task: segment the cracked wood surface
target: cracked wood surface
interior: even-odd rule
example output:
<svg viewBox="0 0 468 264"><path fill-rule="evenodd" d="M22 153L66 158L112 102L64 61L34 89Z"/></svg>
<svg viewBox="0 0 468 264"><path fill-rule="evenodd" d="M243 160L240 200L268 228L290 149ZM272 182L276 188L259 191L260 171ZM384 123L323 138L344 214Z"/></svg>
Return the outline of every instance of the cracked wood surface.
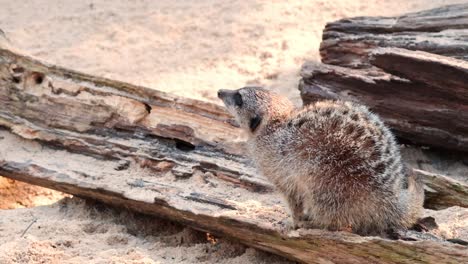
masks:
<svg viewBox="0 0 468 264"><path fill-rule="evenodd" d="M305 104L324 98L350 100L365 104L381 116L400 138L408 140L417 144L468 152L468 62L419 51L412 51L394 48L382 48L374 51L371 55L370 62L388 72L377 71L373 69L353 69L332 65L316 63L307 63L303 66L300 87L302 98Z"/></svg>
<svg viewBox="0 0 468 264"><path fill-rule="evenodd" d="M321 45L322 64L306 63L302 71L303 78L300 84L301 96L306 104L318 99L328 98L353 100L366 104L383 117L399 137L418 144L446 148L468 153L468 3L442 7L395 17L367 17L349 18L330 23L325 28Z"/></svg>
<svg viewBox="0 0 468 264"><path fill-rule="evenodd" d="M320 51L323 63L353 68L367 68L371 67L369 54L375 49L381 47L395 47L413 50L419 50L464 60L468 60L468 4L457 4L395 17L367 17L347 18L326 24L324 31Z"/></svg>
<svg viewBox="0 0 468 264"><path fill-rule="evenodd" d="M367 105L371 110L379 114L392 129L402 143L408 143L431 147L435 152L443 148L445 153L433 156L432 164L448 162L443 160L457 160L460 165L457 169L445 168L433 173L441 180L444 174L458 179L452 184L450 178L446 178L443 184L427 173L416 170L416 173L422 175L426 183L426 207L440 209L455 199L460 206L468 207L466 202L468 175L467 163L468 157L468 52L468 4L446 6L396 17L366 17L350 18L328 23L324 31L321 47L322 63L308 62L303 65L299 87L304 104L309 104L318 100L329 99L349 100ZM417 170L421 163L412 160L409 165ZM440 190L435 199L431 198L433 187Z"/></svg>
<svg viewBox="0 0 468 264"><path fill-rule="evenodd" d="M380 114L402 140L413 143L464 152L468 153L468 3L442 7L395 17L368 17L348 18L328 23L323 33L321 48L322 64L306 63L302 71L303 78L300 84L301 95L305 104L325 98L352 100L368 105L374 111Z"/></svg>
<svg viewBox="0 0 468 264"><path fill-rule="evenodd" d="M396 241L373 237L363 237L343 232L329 232L321 230L305 230L287 231L288 214L281 198L264 178L259 176L243 153L243 136L221 106L178 97L141 87L84 74L42 63L0 47L0 174L4 176L138 211L171 219L205 231L239 240L247 245L308 263L386 263L390 262L411 263L418 261L425 263L454 263L464 261L468 256L468 250L464 246L422 238L418 241ZM436 198L448 184L434 184L431 188ZM439 181L446 183L445 178L424 171Z"/></svg>

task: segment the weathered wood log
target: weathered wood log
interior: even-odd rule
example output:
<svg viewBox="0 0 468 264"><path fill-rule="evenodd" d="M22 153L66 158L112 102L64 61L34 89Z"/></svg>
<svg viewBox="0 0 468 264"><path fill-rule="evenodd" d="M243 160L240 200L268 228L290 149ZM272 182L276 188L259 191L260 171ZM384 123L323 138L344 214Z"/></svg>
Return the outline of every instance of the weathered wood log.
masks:
<svg viewBox="0 0 468 264"><path fill-rule="evenodd" d="M405 139L417 144L439 147L468 152L468 62L468 4L460 4L447 6L397 17L363 17L344 19L330 23L325 28L321 45L322 62L330 65L306 65L303 72L304 78L301 84L302 96L305 103L321 98L338 98L354 100L371 106L373 110L382 115L401 139ZM332 66L331 65L363 69L354 71Z"/></svg>
<svg viewBox="0 0 468 264"><path fill-rule="evenodd" d="M426 186L425 199L425 203L426 207L433 209L441 209L446 208L446 204L450 203L455 205L457 203L461 206L466 206L468 203L468 189L465 185L460 182L444 176L435 174L420 170L414 169L415 173L421 176L424 180Z"/></svg>
<svg viewBox="0 0 468 264"><path fill-rule="evenodd" d="M191 226L197 229L236 239L247 245L285 256L291 259L309 263L335 262L340 263L406 263L416 261L426 263L463 262L468 256L467 247L441 241L423 240L409 242L372 237L362 237L349 233L318 230L286 231L288 214L281 198L263 178L258 176L243 153L242 146L243 139L239 129L232 125L229 117L222 108L212 104L177 97L157 91L80 73L47 64L0 48L0 175L115 205L171 219ZM434 189L447 187L442 184L434 184ZM462 184L456 188L467 188ZM434 175L437 180L445 179Z"/></svg>
<svg viewBox="0 0 468 264"><path fill-rule="evenodd" d="M419 51L411 51L406 49L392 48L381 48L373 51L370 55L370 63L389 73L412 81L416 83L422 83L427 84L426 92L432 92L430 90L434 90L442 98L433 98L436 100L446 99L450 100L450 107L462 114L468 112L468 61L464 61L447 57ZM459 129L468 131L468 125ZM465 53L468 54L468 48Z"/></svg>
<svg viewBox="0 0 468 264"><path fill-rule="evenodd" d="M468 60L468 4L458 4L395 17L368 17L348 18L327 24L324 30L320 51L323 63L355 68L366 68L371 67L369 60L369 54L378 47L395 47L413 50L419 50L464 60Z"/></svg>
<svg viewBox="0 0 468 264"><path fill-rule="evenodd" d="M429 148L417 147L410 145L402 145L401 150L403 161L411 168L413 173L420 176L424 180L425 186L425 200L424 207L436 210L444 209L451 206L458 205L462 207L467 207L468 203L467 199L468 197L468 165L466 161L466 154L442 150L436 150Z"/></svg>
<svg viewBox="0 0 468 264"><path fill-rule="evenodd" d="M468 62L457 60L428 53L386 48L375 50L371 55L370 62L375 65L396 75L370 69L358 70L323 64L311 63L304 65L302 72L303 78L300 85L301 95L305 104L321 99L327 98L351 100L363 103L382 116L400 138L419 144L468 152Z"/></svg>

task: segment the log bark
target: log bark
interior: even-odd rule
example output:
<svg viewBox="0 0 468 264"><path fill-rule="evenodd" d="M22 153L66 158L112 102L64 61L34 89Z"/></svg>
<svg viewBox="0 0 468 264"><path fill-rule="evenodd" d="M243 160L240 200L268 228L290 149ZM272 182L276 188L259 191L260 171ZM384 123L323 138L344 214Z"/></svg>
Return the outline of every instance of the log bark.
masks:
<svg viewBox="0 0 468 264"><path fill-rule="evenodd" d="M417 144L439 147L460 151L468 152L468 58L468 4L460 4L447 6L397 17L362 17L339 20L328 24L324 30L321 48L322 62L327 65L305 65L301 85L302 96L305 104L320 98L336 98L355 100L370 106L375 111L380 114L395 131L399 137Z"/></svg>
<svg viewBox="0 0 468 264"><path fill-rule="evenodd" d="M450 100L450 106L456 111L463 113L468 111L468 61L464 61L434 54L418 51L411 51L406 49L392 48L382 48L372 51L370 58L370 63L388 73L410 80L415 83L422 83L427 85L426 91L430 92L435 91L440 98L433 98L440 101L443 98ZM461 129L467 130L468 126ZM468 48L466 52L468 55Z"/></svg>
<svg viewBox="0 0 468 264"><path fill-rule="evenodd" d="M468 60L468 4L452 5L396 17L368 17L348 18L327 24L324 30L320 51L323 63L355 68L370 68L369 55L374 49L381 47L395 47L413 50L419 50L464 60Z"/></svg>
<svg viewBox="0 0 468 264"><path fill-rule="evenodd" d="M460 263L468 257L467 247L446 242L423 239L411 242L373 237L363 237L348 233L317 230L305 230L287 231L288 214L281 198L267 181L256 173L249 161L243 154L243 137L226 112L216 105L178 97L146 88L88 75L40 62L34 59L0 48L0 175L115 205L181 222L196 229L236 239L247 245L308 263L389 263L407 263L417 261L424 263ZM448 184L433 184L434 195L446 188ZM445 182L445 178L432 173L430 178ZM466 191L466 185L461 184L456 187Z"/></svg>
<svg viewBox="0 0 468 264"><path fill-rule="evenodd" d="M375 65L389 72L377 71L373 69L365 69L359 70L324 64L310 63L304 65L302 71L302 80L300 84L301 95L305 105L320 99L340 99L357 101L366 105L381 116L399 137L417 144L432 146L460 151L468 152L468 62L423 52L384 48L375 50L371 55L370 62Z"/></svg>

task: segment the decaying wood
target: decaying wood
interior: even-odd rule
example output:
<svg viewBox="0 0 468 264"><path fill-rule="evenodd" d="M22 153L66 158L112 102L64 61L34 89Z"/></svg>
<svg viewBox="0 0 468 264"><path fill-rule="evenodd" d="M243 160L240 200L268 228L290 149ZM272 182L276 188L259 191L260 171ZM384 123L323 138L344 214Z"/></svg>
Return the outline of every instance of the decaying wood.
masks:
<svg viewBox="0 0 468 264"><path fill-rule="evenodd" d="M323 63L355 68L370 68L369 55L376 47L395 47L413 50L419 50L464 60L468 60L468 4L458 4L396 17L368 17L348 18L327 24L324 30L320 51Z"/></svg>
<svg viewBox="0 0 468 264"><path fill-rule="evenodd" d="M396 17L364 17L345 19L330 23L325 28L321 45L322 64L306 64L303 69L303 79L300 86L303 102L309 103L318 99L329 98L354 100L366 104L383 117L401 139L405 139L417 144L440 147L468 153L468 3L443 7Z"/></svg>
<svg viewBox="0 0 468 264"><path fill-rule="evenodd" d="M299 87L304 104L308 104L323 99L337 99L355 101L366 105L381 116L403 143L411 143L456 151L461 164L468 159L468 92L468 8L468 4L443 7L397 17L364 17L345 19L330 23L325 28L321 47L322 63L308 62L302 68L302 78ZM466 207L466 188L458 188L458 182L451 183L448 178L442 183L429 179L437 174L415 171L426 179L426 206L438 210L447 200L456 199ZM463 182L468 179L468 170L460 170L456 172ZM448 192L442 191L441 185L453 185ZM432 198L432 188L440 189L436 198ZM418 168L418 163L413 163L412 168ZM438 175L438 180L444 176Z"/></svg>
<svg viewBox="0 0 468 264"><path fill-rule="evenodd" d="M392 48L380 48L372 52L370 58L370 63L389 73L412 81L416 83L423 83L431 87L426 89L434 90L441 98L435 98L437 101L443 98L450 101L450 106L454 109L451 111L457 111L465 118L463 114L468 112L468 61L459 60L447 57L419 51L411 51L406 49ZM460 130L468 130L468 125L460 128ZM468 48L466 52L468 55Z"/></svg>
<svg viewBox="0 0 468 264"><path fill-rule="evenodd" d="M415 173L423 178L426 186L425 199L425 207L433 209L441 209L446 208L446 204L460 205L458 206L466 207L468 204L468 190L467 186L457 181L442 175L438 175L433 173L429 173L425 171L414 169Z"/></svg>
<svg viewBox="0 0 468 264"><path fill-rule="evenodd" d="M391 126L399 137L417 144L432 146L468 152L468 62L440 56L423 52L384 48L375 50L371 55L371 63L388 71L394 75L372 69L359 70L324 64L310 63L303 66L300 88L303 101L307 104L316 100L327 98L351 100L363 103L384 118L387 124Z"/></svg>
<svg viewBox="0 0 468 264"><path fill-rule="evenodd" d="M258 176L243 153L242 135L221 107L211 104L177 97L153 90L84 74L40 62L0 48L0 175L85 197L182 222L197 229L236 239L250 246L275 253L298 261L312 263L385 263L392 262L407 263L417 261L424 263L460 263L468 258L467 247L436 240L403 241L361 236L343 232L329 232L321 230L307 230L287 231L288 214L281 198L263 178ZM450 192L452 181L434 174L423 172L432 175L426 180L435 183L431 186L433 194ZM456 204L466 205L457 198L455 202L445 200L445 206ZM460 183L457 187L466 190L466 185Z"/></svg>

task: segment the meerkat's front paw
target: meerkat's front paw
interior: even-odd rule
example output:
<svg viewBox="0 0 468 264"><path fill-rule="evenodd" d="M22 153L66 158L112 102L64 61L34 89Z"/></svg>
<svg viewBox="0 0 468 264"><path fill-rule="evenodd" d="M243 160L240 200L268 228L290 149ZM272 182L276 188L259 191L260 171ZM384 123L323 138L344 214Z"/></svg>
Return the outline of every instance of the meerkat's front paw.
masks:
<svg viewBox="0 0 468 264"><path fill-rule="evenodd" d="M311 228L311 226L309 222L305 221L297 221L295 224L296 229L304 228L305 229Z"/></svg>
<svg viewBox="0 0 468 264"><path fill-rule="evenodd" d="M305 228L305 223L302 221L295 221L291 219L284 222L285 229L288 231L291 231L296 230L301 228Z"/></svg>
<svg viewBox="0 0 468 264"><path fill-rule="evenodd" d="M353 229L351 225L347 225L349 226L345 226L338 229L337 231L340 231L353 233Z"/></svg>
<svg viewBox="0 0 468 264"><path fill-rule="evenodd" d="M290 222L290 230L305 229L309 229L314 228L311 222L310 221L302 220L292 220L294 221Z"/></svg>

